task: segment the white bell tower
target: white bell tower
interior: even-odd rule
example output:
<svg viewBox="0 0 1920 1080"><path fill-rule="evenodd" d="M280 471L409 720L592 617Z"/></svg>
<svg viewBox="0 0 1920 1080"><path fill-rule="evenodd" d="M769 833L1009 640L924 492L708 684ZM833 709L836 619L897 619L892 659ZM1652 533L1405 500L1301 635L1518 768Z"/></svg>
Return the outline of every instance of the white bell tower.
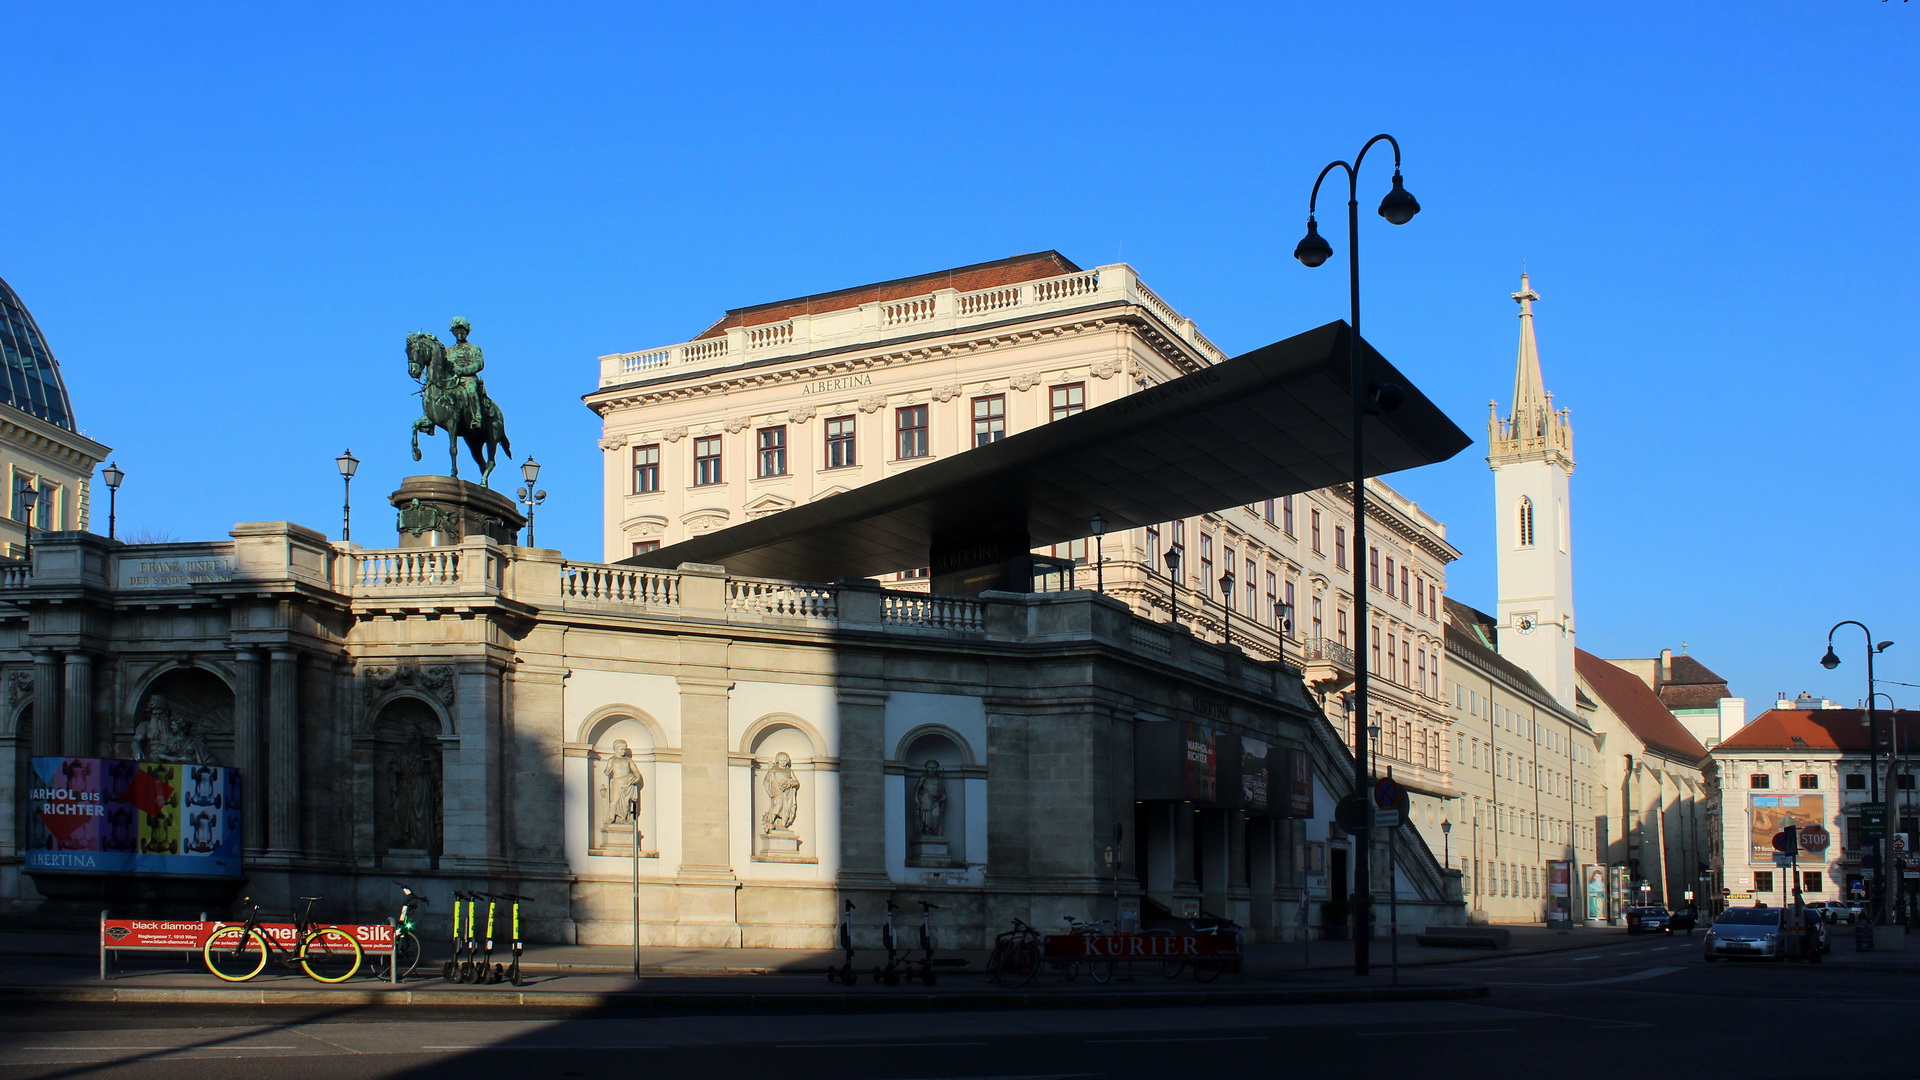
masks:
<svg viewBox="0 0 1920 1080"><path fill-rule="evenodd" d="M1576 708L1575 636L1569 491L1574 465L1569 411L1554 411L1552 395L1544 389L1536 341L1532 304L1539 299L1523 272L1520 291L1511 295L1520 306L1520 331L1516 378L1511 415L1502 420L1496 403L1490 404L1488 463L1495 476L1499 653L1535 676L1569 710Z"/></svg>

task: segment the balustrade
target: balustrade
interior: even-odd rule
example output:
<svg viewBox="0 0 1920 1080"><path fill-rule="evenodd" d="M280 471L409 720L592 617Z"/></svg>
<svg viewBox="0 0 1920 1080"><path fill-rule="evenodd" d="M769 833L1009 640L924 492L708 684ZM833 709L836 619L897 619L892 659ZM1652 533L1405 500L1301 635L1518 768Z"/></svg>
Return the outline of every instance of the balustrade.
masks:
<svg viewBox="0 0 1920 1080"><path fill-rule="evenodd" d="M837 594L831 587L798 584L784 581L731 577L726 582L726 606L728 610L823 619L837 618Z"/></svg>
<svg viewBox="0 0 1920 1080"><path fill-rule="evenodd" d="M945 630L980 631L985 629L985 603L977 600L931 595L892 593L883 598L882 614L883 622L889 625Z"/></svg>
<svg viewBox="0 0 1920 1080"><path fill-rule="evenodd" d="M680 579L676 573L603 564L567 562L561 566L561 592L562 598L628 605L674 606L679 604L681 595Z"/></svg>

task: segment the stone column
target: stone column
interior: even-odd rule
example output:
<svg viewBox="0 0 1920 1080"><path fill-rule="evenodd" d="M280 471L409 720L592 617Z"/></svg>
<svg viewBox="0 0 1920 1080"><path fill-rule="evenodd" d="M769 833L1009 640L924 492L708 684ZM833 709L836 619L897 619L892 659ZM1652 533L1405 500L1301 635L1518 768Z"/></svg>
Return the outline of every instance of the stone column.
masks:
<svg viewBox="0 0 1920 1080"><path fill-rule="evenodd" d="M295 650L275 648L271 651L268 740L270 795L268 839L271 857L292 859L300 853L302 832L300 817L302 777L301 764L301 729L299 703L299 654Z"/></svg>
<svg viewBox="0 0 1920 1080"><path fill-rule="evenodd" d="M61 753L62 725L58 709L61 691L61 667L59 654L51 650L41 650L33 653L33 695L32 712L33 734L32 743L34 756L56 756Z"/></svg>
<svg viewBox="0 0 1920 1080"><path fill-rule="evenodd" d="M261 718L263 699L262 651L255 649L237 649L235 653L236 686L234 712L234 766L241 772L243 848L246 857L256 857L263 853L266 830L266 776L263 766Z"/></svg>
<svg viewBox="0 0 1920 1080"><path fill-rule="evenodd" d="M886 692L843 688L838 691L839 783L839 829L841 862L838 880L843 889L889 889L886 866L885 763L887 749L884 745Z"/></svg>
<svg viewBox="0 0 1920 1080"><path fill-rule="evenodd" d="M92 657L85 652L73 651L65 653L63 754L70 757L89 757L96 756L92 718Z"/></svg>

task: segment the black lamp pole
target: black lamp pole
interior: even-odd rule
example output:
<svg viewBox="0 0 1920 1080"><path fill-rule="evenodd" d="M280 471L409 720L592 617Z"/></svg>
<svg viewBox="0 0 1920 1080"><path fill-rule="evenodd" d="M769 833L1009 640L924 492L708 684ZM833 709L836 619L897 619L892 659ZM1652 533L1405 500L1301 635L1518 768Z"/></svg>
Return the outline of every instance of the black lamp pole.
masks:
<svg viewBox="0 0 1920 1080"><path fill-rule="evenodd" d="M1353 798L1368 807L1369 764L1365 726L1368 718L1368 605L1365 532L1366 522L1364 416L1394 409L1402 393L1399 386L1367 383L1360 348L1360 279L1358 237L1357 171L1372 146L1384 141L1393 148L1395 169L1390 192L1383 199L1377 212L1391 224L1403 225L1419 212L1419 203L1403 188L1398 141L1383 133L1367 141L1352 163L1337 160L1323 168L1312 189L1307 235L1297 245L1294 256L1311 269L1331 258L1332 247L1318 234L1314 215L1321 183L1336 168L1344 170L1349 180L1350 321L1349 362L1353 464L1353 565L1356 632L1353 729L1352 740L1354 751ZM1370 828L1366 842L1355 845L1353 931L1355 974L1370 974L1371 893Z"/></svg>
<svg viewBox="0 0 1920 1080"><path fill-rule="evenodd" d="M1869 729L1870 767L1870 802L1880 803L1878 756L1878 737L1873 665L1873 657L1894 645L1891 641L1876 642L1869 628L1856 620L1843 620L1830 628L1827 651L1819 663L1830 671L1842 662L1833 649L1833 637L1841 626L1853 625L1861 629L1866 639L1866 663L1869 694L1867 700L1867 725ZM1890 744L1885 807L1886 819L1883 837L1897 828L1894 768L1895 757ZM1882 922L1889 920L1888 902L1893 880L1887 876L1878 890L1873 906ZM1878 872L1883 875L1892 874L1891 859L1882 857L1882 840L1870 841ZM1884 849L1890 854L1891 844L1887 842Z"/></svg>
<svg viewBox="0 0 1920 1080"><path fill-rule="evenodd" d="M1178 573L1181 560L1181 553L1178 547L1171 547L1164 553L1164 560L1168 570L1170 586L1170 620L1172 625L1178 625Z"/></svg>
<svg viewBox="0 0 1920 1080"><path fill-rule="evenodd" d="M1224 644L1231 645L1231 616L1233 608L1233 599L1232 592L1235 582L1235 576L1229 571L1221 576L1219 581L1223 602L1223 630Z"/></svg>
<svg viewBox="0 0 1920 1080"><path fill-rule="evenodd" d="M109 539L115 539L117 508L117 491L126 477L124 471L119 469L116 462L111 462L102 473L103 479L110 491Z"/></svg>
<svg viewBox="0 0 1920 1080"><path fill-rule="evenodd" d="M1107 527L1107 521L1097 512L1089 522L1089 528L1096 541L1096 554L1095 558L1096 576L1096 586L1099 593L1104 594L1104 564L1103 537Z"/></svg>
<svg viewBox="0 0 1920 1080"><path fill-rule="evenodd" d="M350 542L350 483L360 463L348 449L335 460L343 481L343 529L342 542Z"/></svg>
<svg viewBox="0 0 1920 1080"><path fill-rule="evenodd" d="M521 468L526 485L517 491L518 500L527 507L527 547L536 547L534 540L534 509L546 500L548 493L544 490L537 490L534 486L541 467L530 455Z"/></svg>
<svg viewBox="0 0 1920 1080"><path fill-rule="evenodd" d="M24 496L22 518L24 529L24 542L27 558L31 560L33 519L37 509L38 483L34 476L23 476L19 478L17 491Z"/></svg>

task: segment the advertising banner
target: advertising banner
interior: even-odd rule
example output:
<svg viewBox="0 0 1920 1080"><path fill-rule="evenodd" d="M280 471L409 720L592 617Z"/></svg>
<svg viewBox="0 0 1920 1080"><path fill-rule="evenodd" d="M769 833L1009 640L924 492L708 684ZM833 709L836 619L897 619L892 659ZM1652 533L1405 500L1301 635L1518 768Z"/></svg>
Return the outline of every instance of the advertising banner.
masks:
<svg viewBox="0 0 1920 1080"><path fill-rule="evenodd" d="M1241 758L1239 770L1241 805L1244 809L1258 813L1264 813L1271 809L1273 781L1270 766L1272 748L1264 741L1241 735L1238 741Z"/></svg>
<svg viewBox="0 0 1920 1080"><path fill-rule="evenodd" d="M237 770L217 766L88 758L34 757L26 798L27 845L25 867L29 870L233 877L241 875L240 777Z"/></svg>
<svg viewBox="0 0 1920 1080"><path fill-rule="evenodd" d="M1824 795L1797 792L1793 794L1754 794L1749 796L1750 865L1770 867L1775 865L1773 837L1787 826L1814 827L1822 826L1824 819Z"/></svg>
<svg viewBox="0 0 1920 1080"><path fill-rule="evenodd" d="M1600 922L1606 920L1608 913L1606 899L1606 867L1599 865L1588 864L1586 868L1586 877L1585 900L1586 905L1585 918L1590 922Z"/></svg>
<svg viewBox="0 0 1920 1080"><path fill-rule="evenodd" d="M1548 860L1547 865L1547 909L1549 922L1564 923L1572 920L1571 864L1564 860Z"/></svg>
<svg viewBox="0 0 1920 1080"><path fill-rule="evenodd" d="M1215 735L1212 729L1199 724L1183 722L1181 726L1182 736L1184 786L1189 799L1210 802L1217 798L1217 767Z"/></svg>
<svg viewBox="0 0 1920 1080"><path fill-rule="evenodd" d="M1305 750L1288 750L1289 770L1288 793L1289 804L1288 809L1290 817L1308 819L1314 817L1314 792L1313 765L1311 753Z"/></svg>
<svg viewBox="0 0 1920 1080"><path fill-rule="evenodd" d="M224 926L245 925L240 922L220 922L102 919L101 924L101 948L113 951L157 950L162 951L199 951L214 931ZM388 924L317 924L314 929L327 925L352 935L366 954L384 955L393 951L395 928ZM297 946L296 928L291 923L260 923L255 928L279 945L291 951Z"/></svg>

